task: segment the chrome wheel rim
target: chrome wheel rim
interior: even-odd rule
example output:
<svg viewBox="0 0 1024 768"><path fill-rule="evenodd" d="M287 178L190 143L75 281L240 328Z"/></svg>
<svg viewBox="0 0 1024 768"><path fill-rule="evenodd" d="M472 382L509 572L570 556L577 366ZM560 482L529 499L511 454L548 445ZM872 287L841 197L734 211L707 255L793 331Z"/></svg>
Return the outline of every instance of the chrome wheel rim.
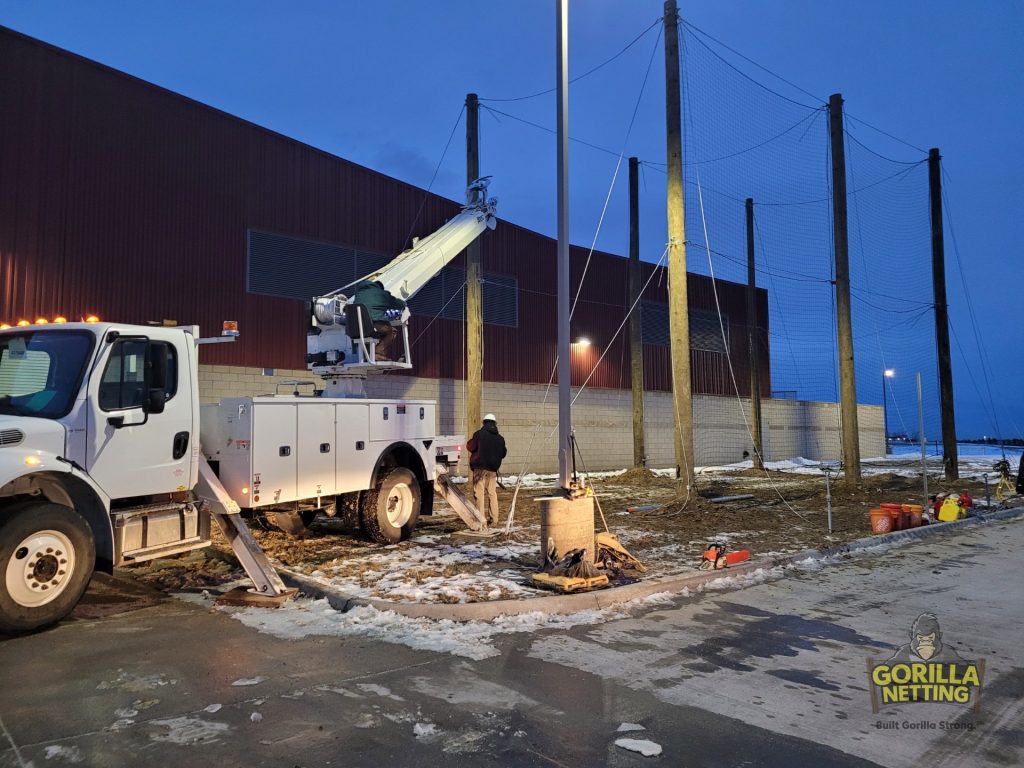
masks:
<svg viewBox="0 0 1024 768"><path fill-rule="evenodd" d="M53 530L45 530L32 533L26 537L15 547L6 567L5 582L8 594L18 605L29 608L41 607L59 597L69 584L75 567L75 555L72 543L64 533Z"/></svg>

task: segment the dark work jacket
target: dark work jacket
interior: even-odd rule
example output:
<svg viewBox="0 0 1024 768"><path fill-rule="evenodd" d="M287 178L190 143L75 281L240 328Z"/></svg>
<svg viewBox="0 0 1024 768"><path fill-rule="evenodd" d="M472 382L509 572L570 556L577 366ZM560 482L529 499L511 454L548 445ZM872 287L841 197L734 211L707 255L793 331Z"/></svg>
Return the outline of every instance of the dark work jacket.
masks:
<svg viewBox="0 0 1024 768"><path fill-rule="evenodd" d="M356 286L354 297L355 303L366 305L372 321L377 322L385 320L384 314L387 310L394 309L400 310L406 308L406 303L392 295L378 282L363 281Z"/></svg>
<svg viewBox="0 0 1024 768"><path fill-rule="evenodd" d="M494 423L487 422L479 429L467 443L467 449L471 452L470 461L470 469L480 469L498 472L503 459L506 455L507 451L504 438L499 434L497 427Z"/></svg>

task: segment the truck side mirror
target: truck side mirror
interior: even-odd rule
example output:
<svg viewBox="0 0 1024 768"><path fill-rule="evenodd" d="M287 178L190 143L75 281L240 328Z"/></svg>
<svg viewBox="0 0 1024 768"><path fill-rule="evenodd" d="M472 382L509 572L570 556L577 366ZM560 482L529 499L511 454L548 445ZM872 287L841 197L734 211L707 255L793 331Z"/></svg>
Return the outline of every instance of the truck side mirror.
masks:
<svg viewBox="0 0 1024 768"><path fill-rule="evenodd" d="M165 390L162 388L150 388L147 392L147 398L144 407L147 413L152 414L159 414L163 412L165 408L166 398Z"/></svg>
<svg viewBox="0 0 1024 768"><path fill-rule="evenodd" d="M145 377L146 395L143 406L147 414L159 414L164 411L166 400L166 386L168 369L169 345L163 342L150 342L147 347L146 358L146 373Z"/></svg>

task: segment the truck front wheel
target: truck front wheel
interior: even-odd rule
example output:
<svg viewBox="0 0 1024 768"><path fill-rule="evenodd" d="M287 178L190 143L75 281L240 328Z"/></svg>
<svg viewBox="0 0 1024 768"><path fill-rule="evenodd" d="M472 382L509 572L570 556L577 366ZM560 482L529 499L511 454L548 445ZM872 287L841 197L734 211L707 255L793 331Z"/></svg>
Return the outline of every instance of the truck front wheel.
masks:
<svg viewBox="0 0 1024 768"><path fill-rule="evenodd" d="M417 523L421 507L421 484L413 472L403 466L389 470L382 478L376 488L363 494L360 506L360 513L362 526L367 535L375 542L388 544L395 543L409 538Z"/></svg>
<svg viewBox="0 0 1024 768"><path fill-rule="evenodd" d="M95 562L95 544L91 530L80 514L71 508L47 502L27 502L0 512L0 632L14 634L33 631L54 624L69 614L81 598L91 578Z"/></svg>

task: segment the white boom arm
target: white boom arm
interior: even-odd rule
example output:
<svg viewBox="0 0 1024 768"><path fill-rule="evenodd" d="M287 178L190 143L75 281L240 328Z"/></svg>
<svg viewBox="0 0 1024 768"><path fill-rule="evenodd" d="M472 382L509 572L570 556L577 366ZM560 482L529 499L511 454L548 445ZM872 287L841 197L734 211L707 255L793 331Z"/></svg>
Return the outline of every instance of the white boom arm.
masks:
<svg viewBox="0 0 1024 768"><path fill-rule="evenodd" d="M362 281L378 281L393 295L406 301L412 298L426 283L440 272L444 267L487 229L493 230L496 226L495 211L497 200L485 198L489 177L475 181L467 190L469 197L478 194L477 201L467 204L460 213L444 224L441 228L424 238L414 238L412 247L403 252L382 268L341 289L321 298L344 296L343 291Z"/></svg>
<svg viewBox="0 0 1024 768"><path fill-rule="evenodd" d="M307 368L328 380L328 395L360 395L361 382L355 387L339 387L339 379L363 378L367 373L390 369L411 368L407 324L410 315L408 308L390 322L400 334L404 353L400 361L377 361L375 353L377 340L374 336L372 324L357 312L346 312L354 303L354 298L345 292L364 281L378 282L393 296L407 302L463 250L485 231L496 227L495 211L497 200L486 196L489 176L477 180L466 189L469 201L458 214L429 236L413 240L413 245L382 268L330 293L314 298L312 304L312 324L307 343Z"/></svg>

